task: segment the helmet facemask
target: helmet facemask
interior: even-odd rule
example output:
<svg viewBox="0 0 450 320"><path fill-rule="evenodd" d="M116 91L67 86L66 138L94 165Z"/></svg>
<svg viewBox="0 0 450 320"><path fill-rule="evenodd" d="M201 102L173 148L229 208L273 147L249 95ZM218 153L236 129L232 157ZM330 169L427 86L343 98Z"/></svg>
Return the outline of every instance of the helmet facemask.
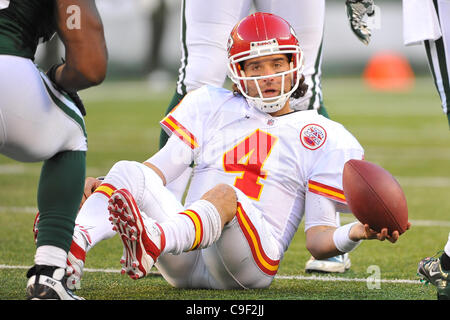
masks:
<svg viewBox="0 0 450 320"><path fill-rule="evenodd" d="M250 43L250 50L240 52L229 57L228 71L230 79L235 83L242 94L246 99L249 105L265 113L273 113L278 111L284 107L289 98L299 85L304 66L302 50L298 45L279 45L276 39L268 40ZM291 56L290 69L286 71L270 75L250 77L246 76L244 71L241 67L244 61L258 57L273 55L284 54ZM261 80L275 77L282 77L281 92L279 96L264 98L257 80ZM253 81L259 94L255 97L248 95L248 81ZM291 81L291 89L285 93L285 81Z"/></svg>

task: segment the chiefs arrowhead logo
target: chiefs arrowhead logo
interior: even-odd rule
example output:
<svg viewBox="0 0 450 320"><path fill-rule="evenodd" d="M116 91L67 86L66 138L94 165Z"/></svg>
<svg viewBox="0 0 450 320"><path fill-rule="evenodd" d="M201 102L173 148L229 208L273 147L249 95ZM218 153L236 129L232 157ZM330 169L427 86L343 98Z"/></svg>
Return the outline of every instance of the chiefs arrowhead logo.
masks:
<svg viewBox="0 0 450 320"><path fill-rule="evenodd" d="M300 141L304 147L310 150L315 150L321 147L325 143L327 136L325 129L319 125L315 124L308 124L301 129L300 136Z"/></svg>

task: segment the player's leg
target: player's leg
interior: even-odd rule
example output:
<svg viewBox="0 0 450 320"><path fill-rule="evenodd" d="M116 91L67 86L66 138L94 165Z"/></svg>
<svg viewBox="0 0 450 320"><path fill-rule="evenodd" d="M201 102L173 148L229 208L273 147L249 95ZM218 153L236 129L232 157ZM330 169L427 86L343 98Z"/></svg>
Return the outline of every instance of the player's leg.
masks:
<svg viewBox="0 0 450 320"><path fill-rule="evenodd" d="M325 0L319 0L313 1L305 0L256 0L256 9L260 11L273 13L287 20L293 27L299 40L300 45L304 53L305 61L305 70L304 68L305 82L309 87L308 91L304 97L297 99L292 99L291 104L293 108L298 110L315 109L321 114L328 117L327 112L323 104L321 81L322 46L324 26L325 6Z"/></svg>
<svg viewBox="0 0 450 320"><path fill-rule="evenodd" d="M2 76L7 73L8 77L0 77L1 85L0 126L0 152L13 159L24 162L35 162L47 160L60 151L87 151L86 131L83 117L72 101L54 88L48 78L28 59L12 56L0 55L0 66Z"/></svg>
<svg viewBox="0 0 450 320"><path fill-rule="evenodd" d="M56 252L55 247L62 248L66 254L70 249L76 216L83 192L86 168L86 132L83 119L74 105L66 102L64 95L52 90L51 85L43 74L41 74L50 97L59 108L60 121L54 121L60 124L56 132L72 132L66 138L65 144L59 148L63 150L74 150L60 152L51 158L45 161L41 173L38 189L38 209L40 213L39 232L36 243L37 247L35 261L37 266L47 264L50 256L54 256ZM78 133L73 133L74 129L68 130L69 126L64 124L67 117L71 118L72 122L71 126L77 129ZM67 256L62 261L62 254L57 267L66 267Z"/></svg>
<svg viewBox="0 0 450 320"><path fill-rule="evenodd" d="M163 187L162 182L156 174L149 168L142 166L147 182L143 195L136 189L126 193L123 189L115 191L110 200L111 206L109 210L114 223L124 243L124 258L132 263L125 262L124 270L134 279L147 275L154 261L158 260L157 267L168 282L177 287L220 288L265 287L269 285L278 267L278 249L265 228L260 225L264 223L261 214L252 220L248 218L256 214L250 209L240 209L240 219L233 218L236 213L236 192L234 188L226 185L218 185L208 192L199 200L179 211L180 207L165 209L177 200L168 201L173 195ZM242 264L242 258L248 258L257 247L254 258L259 260ZM242 246L231 246L239 238L246 244L243 252L237 252ZM227 236L222 240L221 234L224 224ZM136 166L128 162L120 162L127 167ZM228 257L229 253L237 251L235 257ZM243 228L248 233L247 237L243 235ZM258 245L250 239L257 239ZM204 248L216 248L211 251ZM217 269L217 262L221 269ZM219 256L213 251L218 251ZM242 208L249 206L244 204Z"/></svg>
<svg viewBox="0 0 450 320"><path fill-rule="evenodd" d="M85 152L78 152L69 151L60 153L50 159L45 161L41 173L38 192L38 208L40 213L39 232L37 236L35 262L36 271L31 271L27 274L30 279L27 291L29 297L37 297L40 295L39 291L44 289L36 286L38 280L38 274L50 276L45 270L65 268L69 250L72 242L72 236L74 229L74 222L81 198L84 183L85 165ZM64 287L66 284L64 278L61 278L62 282ZM50 265L53 267L39 269L44 266ZM62 300L65 297L58 293L58 294ZM53 296L47 296L45 298L50 298ZM33 280L33 275L37 277ZM65 298L71 299L71 296ZM36 283L32 284L34 280Z"/></svg>
<svg viewBox="0 0 450 320"><path fill-rule="evenodd" d="M234 188L226 185L218 185L208 192L199 200L184 208L163 185L161 180L155 172L142 164L126 161L121 161L114 166L105 178L105 182L119 186L119 180L129 180L135 183L128 189L118 189L111 196L109 209L112 220L118 231L124 244L124 272L128 273L134 279L142 277L149 273L153 263L157 260L157 267L170 284L178 287L213 288L222 288L209 273L204 263L200 250L210 246L219 238L224 224L233 219L236 209L236 198ZM90 197L84 207L89 203Z"/></svg>
<svg viewBox="0 0 450 320"><path fill-rule="evenodd" d="M183 211L178 213L179 217L188 218L187 220L167 221L169 223L161 223L161 227L165 230L167 236L166 239L176 239L176 241L167 241L167 245L164 251L166 253L161 256L156 265L158 269L167 281L174 286L180 288L198 288L221 289L227 288L227 285L217 281L209 271L203 258L203 254L207 249L215 244L219 238L222 230L225 224L232 220L236 212L237 205L235 191L231 186L225 185L217 185L202 196L200 200L194 202ZM184 240L179 236L184 234Z"/></svg>
<svg viewBox="0 0 450 320"><path fill-rule="evenodd" d="M182 249L184 252L179 255L170 254L171 250L166 247L165 252L157 262L158 268L168 282L177 287L192 288L227 289L260 288L268 287L276 273L281 255L276 241L272 235L263 217L262 213L255 208L244 194L232 186L224 185L218 185L202 196L201 200L195 202L187 208L180 214L189 216L191 223L186 225L194 226L195 237L191 236ZM205 212L216 210L220 214L223 230L217 229L217 223L211 223L211 215ZM167 226L161 222L161 227L166 230ZM186 266L190 268L186 273ZM188 260L190 265L185 265Z"/></svg>
<svg viewBox="0 0 450 320"><path fill-rule="evenodd" d="M172 285L180 285L178 278L204 287L201 281L189 281L190 277L197 277L198 271L204 269L195 254L181 254L176 260L165 257L171 255L189 251L194 246L206 246L220 234L221 226L220 217L214 206L206 200L194 202L187 212L181 204L169 190L163 186L162 180L153 170L140 163L129 161L121 161L116 163L107 175L103 183L86 202L80 212L77 221L85 227L89 232L93 245L110 236L107 225L109 224L105 211L109 211L111 221L120 235L124 245L124 252L122 260L123 271L135 279L142 277L149 273L152 266L161 254L159 265L164 265L164 261L171 261L160 271ZM103 189L108 196L102 195L98 191ZM198 236L202 230L207 230L199 239ZM195 222L199 222L202 228L198 228ZM107 201L110 206L105 210Z"/></svg>
<svg viewBox="0 0 450 320"><path fill-rule="evenodd" d="M1 121L0 152L16 160L28 162L44 160L39 183L37 200L40 213L39 231L35 259L35 265L28 273L29 281L27 287L28 298L47 298L76 299L61 281L65 272L67 253L71 244L75 218L81 198L84 184L85 166L85 155L87 144L83 118L73 102L52 87L45 75L40 72L30 60L12 56L0 56L0 74L8 74L7 79L0 77L0 94L2 102L0 107ZM49 277L55 281L45 282Z"/></svg>
<svg viewBox="0 0 450 320"><path fill-rule="evenodd" d="M425 40L424 43L428 61L435 85L441 100L441 105L444 113L447 117L449 125L450 127L450 78L448 65L450 65L450 4L448 1L434 0L434 4L439 21L442 37L434 41L432 40Z"/></svg>
<svg viewBox="0 0 450 320"><path fill-rule="evenodd" d="M131 161L119 161L111 169L105 177L102 183L86 201L78 214L76 221L77 225L74 232L74 240L79 259L74 267L76 272L70 279L76 281L70 285L78 288L80 284L86 253L98 243L114 236L117 232L112 229L108 207L112 194L118 190L125 189L129 194L123 192L116 194L114 205L121 201L120 210L124 210L123 203L129 202L133 205L136 201L135 215L140 215L142 220L146 221L150 226L154 225L154 221L165 222L178 218L182 223L190 220L187 216L178 215L184 210L182 205L168 189L164 187L160 178L151 169L140 163ZM171 284L175 285L181 281L189 281L191 275L196 276L194 271L200 264L199 259L195 257L195 252L178 256L162 255L159 260L164 265L165 260L171 261L165 265L168 272L162 272ZM139 266L135 271L131 264L135 261L140 261L141 265L146 256L132 257L133 252L129 252L128 247L124 246L124 253L121 261L125 270L131 277L142 276L151 270L139 270ZM183 239L180 231L167 241L166 248L172 247ZM124 215L130 215L130 212L123 211ZM165 232L170 234L170 229ZM140 231L142 235L142 224ZM79 236L77 241L75 235ZM113 218L118 218L118 214ZM126 229L121 230L126 233Z"/></svg>
<svg viewBox="0 0 450 320"><path fill-rule="evenodd" d="M230 289L259 288L265 288L269 286L278 270L279 264L282 257L282 253L277 241L274 237L270 227L260 211L254 207L248 198L239 190L233 187L237 197L237 207L236 214L232 221L226 224L219 239L214 244L202 251L205 263L210 273L221 288Z"/></svg>
<svg viewBox="0 0 450 320"><path fill-rule="evenodd" d="M112 194L119 188L126 188L135 193L142 193L145 186L143 175L140 168L141 164L136 162L126 161L120 161L111 168L106 176L102 179L102 183L86 200L80 209L76 219L76 223L73 235L73 240L68 257L68 276L67 284L70 289L79 289L81 286L81 279L83 275L83 270L87 254L92 248L100 242L111 238L118 233L114 231L109 217L108 204Z"/></svg>
<svg viewBox="0 0 450 320"><path fill-rule="evenodd" d="M67 271L67 286L72 290L81 288L81 279L83 275L83 271L88 251L101 241L106 240L112 237L117 233L112 230L112 225L108 219L109 217L107 208L109 199L112 193L116 190L114 186L106 182L104 182L93 192L80 209L76 219L72 242L68 255L67 264L68 264Z"/></svg>
<svg viewBox="0 0 450 320"><path fill-rule="evenodd" d="M80 241L79 245L85 254L99 242L113 237L116 233L112 228L108 207L112 194L120 189L124 189L131 194L141 208L147 212L152 212L155 218L164 219L164 211L173 212L180 212L183 208L181 203L169 192L164 187L160 178L150 169L141 163L130 161L119 161L113 166L105 177L102 183L86 201L80 210L77 217L76 222L82 228L90 241ZM153 194L153 198L147 199L149 194ZM127 256L124 251L124 264ZM81 275L79 275L76 281L80 280ZM84 261L82 261L81 268L83 267Z"/></svg>

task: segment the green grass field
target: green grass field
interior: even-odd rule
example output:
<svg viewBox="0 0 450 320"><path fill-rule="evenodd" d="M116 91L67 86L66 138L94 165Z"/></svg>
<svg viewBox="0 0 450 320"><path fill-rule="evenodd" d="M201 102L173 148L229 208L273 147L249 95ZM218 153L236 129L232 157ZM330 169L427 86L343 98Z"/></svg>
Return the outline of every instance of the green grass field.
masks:
<svg viewBox="0 0 450 320"><path fill-rule="evenodd" d="M331 118L344 124L359 140L366 150L366 159L384 167L397 177L407 196L412 229L403 235L397 243L367 241L351 254L352 267L347 273L330 276L305 274L304 265L308 258L302 224L280 267L278 275L269 289L261 290L224 291L212 290L181 290L172 288L157 274L135 281L119 274L122 246L118 236L99 244L89 252L86 262L86 271L78 294L87 299L104 300L157 300L161 299L194 300L386 300L431 300L436 298L435 287L419 283L416 273L417 262L422 258L433 254L442 249L447 240L450 229L450 132L431 78L417 79L413 91L400 93L370 91L357 79L323 79L325 103ZM104 175L116 161L124 159L143 161L157 150L160 130L158 124L171 98L171 92L153 93L142 81L121 83L106 83L100 87L87 90L83 95L88 112L86 119L89 142L87 175L93 176ZM33 264L34 250L32 227L36 209L36 192L41 164L24 164L0 156L0 300L25 300L26 269ZM369 266L379 267L381 281L378 286L371 286L374 275ZM353 220L351 213L342 216L343 224Z"/></svg>

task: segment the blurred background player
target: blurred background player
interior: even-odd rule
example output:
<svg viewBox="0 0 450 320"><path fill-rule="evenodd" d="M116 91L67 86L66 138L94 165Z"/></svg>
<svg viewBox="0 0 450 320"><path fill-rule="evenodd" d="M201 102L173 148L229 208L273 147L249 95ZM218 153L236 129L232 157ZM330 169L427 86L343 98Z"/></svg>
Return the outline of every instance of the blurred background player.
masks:
<svg viewBox="0 0 450 320"><path fill-rule="evenodd" d="M227 58L226 42L230 32L236 23L249 14L253 6L257 11L275 14L289 21L297 36L301 42L305 57L305 67L304 71L305 81L309 88L305 96L297 99L291 99L291 107L296 110L303 110L314 109L324 116L329 117L323 103L321 84L322 45L324 28L325 0L233 0L229 1L217 0L211 0L206 3L200 0L191 0L181 2L181 27L180 34L182 53L181 64L175 93L167 109L166 114L175 108L187 93L206 84L220 87L224 85L227 72L226 62ZM370 32L364 19L373 13L373 0L346 0L346 7L351 29L354 33L363 43L368 44L370 40ZM318 261L312 258L305 265L305 271L338 272L343 272L350 268L351 264L348 254ZM169 189L176 195L178 199L182 199L192 173L192 168L188 168L179 178L168 185ZM160 149L167 143L168 135L161 129L160 142ZM339 213L335 216L339 224Z"/></svg>
<svg viewBox="0 0 450 320"><path fill-rule="evenodd" d="M65 0L30 0L26 1L2 0L0 4L0 153L16 160L26 162L44 161L39 182L37 196L38 208L40 212L39 232L33 266L28 272L27 299L80 299L67 289L63 280L65 273L67 254L71 245L76 215L83 192L86 163L87 139L83 116L85 112L83 104L77 95L77 91L100 84L106 75L107 55L102 23L93 0L81 0L76 2ZM65 46L65 62L53 66L46 76L33 61L39 40L48 41L56 31Z"/></svg>
<svg viewBox="0 0 450 320"><path fill-rule="evenodd" d="M404 41L404 45L424 45L430 70L441 101L441 105L444 113L447 117L450 126L450 111L449 107L450 99L450 77L448 67L450 64L450 1L444 0L403 0L403 19Z"/></svg>
<svg viewBox="0 0 450 320"><path fill-rule="evenodd" d="M437 90L440 98L443 111L447 116L450 127L450 111L448 107L450 100L450 80L448 68L450 64L450 1L436 0L403 0L404 45L424 45L430 70ZM449 239L440 258L432 257L427 257L420 261L418 267L418 274L425 280L431 283L437 287L437 298L443 300L450 300L450 233Z"/></svg>

